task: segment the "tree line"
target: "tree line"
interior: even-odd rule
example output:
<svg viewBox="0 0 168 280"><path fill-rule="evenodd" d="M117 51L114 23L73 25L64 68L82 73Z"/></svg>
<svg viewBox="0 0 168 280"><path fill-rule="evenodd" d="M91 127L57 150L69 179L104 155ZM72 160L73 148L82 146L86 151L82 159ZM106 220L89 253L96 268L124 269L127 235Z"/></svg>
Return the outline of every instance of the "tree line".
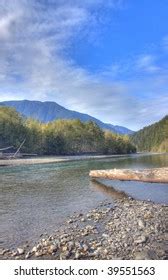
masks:
<svg viewBox="0 0 168 280"><path fill-rule="evenodd" d="M17 148L25 138L26 140L22 148L22 152L29 153L36 153L39 155L65 155L88 154L124 154L136 152L136 148L130 141L128 136L123 136L112 133L108 131L104 131L95 123L91 121L86 122L82 122L79 120L58 120L45 124L33 119L27 119L20 115L15 109L7 107L0 107L0 147L11 145Z"/></svg>
<svg viewBox="0 0 168 280"><path fill-rule="evenodd" d="M144 128L140 130L136 133L131 136L130 139L135 146L136 144L136 146L139 151L158 152L168 152L168 115L158 122Z"/></svg>

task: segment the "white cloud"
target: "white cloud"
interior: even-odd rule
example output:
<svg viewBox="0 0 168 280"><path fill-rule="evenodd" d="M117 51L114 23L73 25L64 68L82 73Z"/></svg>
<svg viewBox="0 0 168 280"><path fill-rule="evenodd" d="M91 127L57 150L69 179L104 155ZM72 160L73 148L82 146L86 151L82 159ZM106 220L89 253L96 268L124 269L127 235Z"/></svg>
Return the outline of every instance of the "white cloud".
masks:
<svg viewBox="0 0 168 280"><path fill-rule="evenodd" d="M137 61L136 65L138 69L143 70L150 73L154 73L160 70L161 69L157 66L155 62L156 58L152 55L148 55L150 54L146 55L143 55L138 58Z"/></svg>

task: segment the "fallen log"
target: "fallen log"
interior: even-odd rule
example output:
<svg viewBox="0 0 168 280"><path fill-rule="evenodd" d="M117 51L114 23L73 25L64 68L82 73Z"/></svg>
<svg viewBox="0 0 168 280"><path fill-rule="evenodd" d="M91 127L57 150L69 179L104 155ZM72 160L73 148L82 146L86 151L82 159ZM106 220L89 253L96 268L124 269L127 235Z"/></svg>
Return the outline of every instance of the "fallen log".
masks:
<svg viewBox="0 0 168 280"><path fill-rule="evenodd" d="M90 171L89 176L93 178L101 178L113 180L130 181L137 181L155 183L168 183L168 168L154 168L150 169L137 170L127 169L119 169L99 170L94 170Z"/></svg>

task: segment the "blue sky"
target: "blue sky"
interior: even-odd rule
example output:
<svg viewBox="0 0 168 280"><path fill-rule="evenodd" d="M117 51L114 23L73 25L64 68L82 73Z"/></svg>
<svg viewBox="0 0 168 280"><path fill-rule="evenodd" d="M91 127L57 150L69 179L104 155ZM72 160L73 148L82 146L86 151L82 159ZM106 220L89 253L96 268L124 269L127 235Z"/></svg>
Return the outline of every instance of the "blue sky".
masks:
<svg viewBox="0 0 168 280"><path fill-rule="evenodd" d="M135 130L152 123L164 117L168 112L168 26L167 22L168 6L168 1L142 0L68 0L0 0L0 100L14 100L27 99L43 101L47 100L54 101L70 109L90 114L106 122L126 126Z"/></svg>

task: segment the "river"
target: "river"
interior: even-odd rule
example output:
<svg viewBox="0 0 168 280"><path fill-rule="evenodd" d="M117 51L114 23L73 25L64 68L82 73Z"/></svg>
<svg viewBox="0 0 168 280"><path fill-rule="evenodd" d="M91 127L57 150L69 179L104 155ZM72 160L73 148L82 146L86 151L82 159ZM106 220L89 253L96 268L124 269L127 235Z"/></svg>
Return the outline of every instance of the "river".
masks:
<svg viewBox="0 0 168 280"><path fill-rule="evenodd" d="M168 154L156 155L148 155L138 154L126 156L103 159L94 159L90 160L30 165L8 166L0 168L0 247L12 248L23 244L27 241L30 243L38 240L42 233L51 233L55 230L71 215L75 212L84 212L97 206L101 201L108 200L113 201L113 197L115 198L121 195L126 195L131 196L137 199L147 200L149 199L157 203L161 203L168 204L168 184L155 184L136 182L121 182L117 181L101 180L104 185L95 183L90 180L88 174L90 170L97 169L122 168L139 168L162 167L168 166ZM126 193L119 193L123 191Z"/></svg>

